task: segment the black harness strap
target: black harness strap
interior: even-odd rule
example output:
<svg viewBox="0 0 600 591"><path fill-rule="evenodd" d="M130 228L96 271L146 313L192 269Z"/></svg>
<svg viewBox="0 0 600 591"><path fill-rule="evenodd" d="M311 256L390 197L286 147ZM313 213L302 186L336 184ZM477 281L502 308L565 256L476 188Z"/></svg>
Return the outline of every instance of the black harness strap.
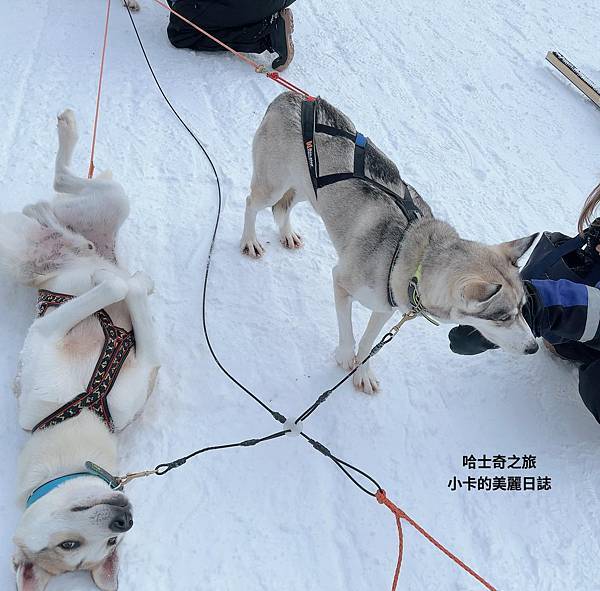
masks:
<svg viewBox="0 0 600 591"><path fill-rule="evenodd" d="M377 187L391 197L404 214L410 224L420 218L422 214L412 199L407 187L403 198L386 186L367 176L365 172L365 159L367 146L369 141L367 137L358 132L354 134L345 130L322 124L316 122L316 104L319 99L312 100L305 100L302 104L301 117L303 140L310 175L316 198L318 189L342 181L353 179L359 179ZM346 138L354 143L354 170L350 172L336 173L321 176L319 173L318 154L315 139L315 133L323 133L327 135Z"/></svg>
<svg viewBox="0 0 600 591"><path fill-rule="evenodd" d="M89 409L95 412L105 423L112 432L114 427L107 401L108 396L117 379L119 372L129 353L135 344L133 331L128 331L115 325L106 310L99 310L94 314L98 320L103 330L105 341L91 378L85 391L77 396L40 422L33 428L31 432L56 425L70 418L76 417L85 409ZM52 292L40 289L37 308L39 316L43 316L49 307L57 307L74 298L74 296Z"/></svg>
<svg viewBox="0 0 600 591"><path fill-rule="evenodd" d="M322 124L316 122L316 104L319 98L303 100L301 114L302 133L306 157L310 175L316 198L318 199L318 189L342 181L353 179L358 179L376 187L390 196L396 205L403 213L407 219L409 225L420 218L422 214L412 199L408 185L401 180L405 188L403 198L389 188L366 175L365 170L365 159L367 146L369 141L367 137L358 132L354 134L345 130ZM354 142L354 168L353 172L336 173L322 176L319 173L318 154L315 139L315 133L322 133L332 136L342 137ZM392 259L388 279L388 299L391 307L397 307L390 284L391 274L399 254L402 239L401 235Z"/></svg>
<svg viewBox="0 0 600 591"><path fill-rule="evenodd" d="M317 192L319 173L315 146L314 143L315 121L316 113L314 107L314 101L303 101L301 115L301 123L305 153L312 183L316 196Z"/></svg>

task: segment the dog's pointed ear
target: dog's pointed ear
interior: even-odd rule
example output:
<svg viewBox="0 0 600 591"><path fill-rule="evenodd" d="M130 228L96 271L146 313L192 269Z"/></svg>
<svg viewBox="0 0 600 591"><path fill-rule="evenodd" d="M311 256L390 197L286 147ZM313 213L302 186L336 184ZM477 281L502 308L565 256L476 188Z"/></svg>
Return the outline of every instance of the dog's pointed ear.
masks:
<svg viewBox="0 0 600 591"><path fill-rule="evenodd" d="M118 587L118 579L119 561L117 551L115 550L101 563L91 570L91 575L94 582L101 591L117 591Z"/></svg>
<svg viewBox="0 0 600 591"><path fill-rule="evenodd" d="M498 248L507 255L510 261L514 264L520 259L531 246L539 234L536 233L529 236L515 240L502 243L498 245Z"/></svg>
<svg viewBox="0 0 600 591"><path fill-rule="evenodd" d="M497 294L503 286L501 284L491 283L481 280L472 280L465 284L462 289L463 298L468 302L474 302L477 304L481 304L487 302Z"/></svg>
<svg viewBox="0 0 600 591"><path fill-rule="evenodd" d="M14 559L15 563L17 584L17 591L44 591L48 584L52 576L52 575L43 569L26 560Z"/></svg>

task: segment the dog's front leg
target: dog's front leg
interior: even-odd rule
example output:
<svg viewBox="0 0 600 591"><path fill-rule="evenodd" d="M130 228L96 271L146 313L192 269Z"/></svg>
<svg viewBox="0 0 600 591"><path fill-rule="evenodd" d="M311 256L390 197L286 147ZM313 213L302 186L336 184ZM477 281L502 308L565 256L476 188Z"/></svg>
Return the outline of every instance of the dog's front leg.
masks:
<svg viewBox="0 0 600 591"><path fill-rule="evenodd" d="M159 367L153 324L148 305L148 296L153 290L153 282L145 273L137 272L128 281L129 288L125 301L127 305L135 337L135 362L119 376L120 384L111 394L111 411L116 429L121 430L131 422L140 413L150 394L154 388Z"/></svg>
<svg viewBox="0 0 600 591"><path fill-rule="evenodd" d="M126 300L131 319L136 342L136 359L140 365L144 365L151 369L159 369L158 355L156 349L156 342L153 325L148 306L148 295L153 292L154 287L151 279L144 273L138 272L129 280L129 289Z"/></svg>
<svg viewBox="0 0 600 591"><path fill-rule="evenodd" d="M335 353L335 357L338 364L345 370L350 370L354 368L356 363L355 350L355 343L352 325L352 297L347 290L340 285L337 278L337 267L333 269L333 281L334 295L339 333L339 343Z"/></svg>
<svg viewBox="0 0 600 591"><path fill-rule="evenodd" d="M127 283L112 273L107 273L101 276L97 275L94 279L99 282L93 289L63 304L43 317L35 321L32 328L45 336L52 337L59 339L65 336L73 327L99 310L124 299L128 291Z"/></svg>
<svg viewBox="0 0 600 591"><path fill-rule="evenodd" d="M387 312L374 312L372 313L365 331L359 343L357 358L358 362L364 360L369 354L380 331L393 314L393 311ZM370 395L379 389L379 383L369 366L369 362L366 362L357 370L353 377L354 386Z"/></svg>

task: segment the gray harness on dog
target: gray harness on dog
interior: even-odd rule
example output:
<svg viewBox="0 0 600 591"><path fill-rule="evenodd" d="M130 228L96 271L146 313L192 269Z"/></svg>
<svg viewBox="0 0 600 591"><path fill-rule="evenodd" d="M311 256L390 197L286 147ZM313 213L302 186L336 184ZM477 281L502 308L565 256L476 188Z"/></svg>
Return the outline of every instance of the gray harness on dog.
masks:
<svg viewBox="0 0 600 591"><path fill-rule="evenodd" d="M367 137L358 132L354 134L341 129L316 122L316 108L319 98L314 99L307 99L302 102L301 121L304 149L315 196L318 200L318 189L338 182L353 179L358 179L376 187L386 193L400 209L407 219L409 226L422 217L422 213L412 199L407 184L404 197L400 196L389 188L366 175L365 170L365 154L369 141ZM337 173L320 176L319 171L319 165L315 133L323 133L330 136L339 136L354 142L354 170L350 172ZM423 314L423 309L418 291L418 273L409 282L408 294L409 300L414 309ZM398 258L403 236L401 236L393 256L388 276L388 301L392 307L398 307L391 288L391 274Z"/></svg>

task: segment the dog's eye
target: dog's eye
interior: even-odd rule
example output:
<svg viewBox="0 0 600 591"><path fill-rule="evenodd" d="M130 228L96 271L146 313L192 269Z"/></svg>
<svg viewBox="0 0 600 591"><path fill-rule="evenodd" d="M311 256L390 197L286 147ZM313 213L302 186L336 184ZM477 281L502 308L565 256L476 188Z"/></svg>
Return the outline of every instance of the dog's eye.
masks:
<svg viewBox="0 0 600 591"><path fill-rule="evenodd" d="M501 314L499 315L494 315L489 317L488 320L490 320L494 322L499 323L510 321L513 317L512 315L508 314Z"/></svg>
<svg viewBox="0 0 600 591"><path fill-rule="evenodd" d="M117 542L117 537L111 537L107 542L107 546L114 546Z"/></svg>
<svg viewBox="0 0 600 591"><path fill-rule="evenodd" d="M67 540L59 544L60 548L67 551L71 551L80 547L81 545L82 544L78 541L72 540Z"/></svg>

